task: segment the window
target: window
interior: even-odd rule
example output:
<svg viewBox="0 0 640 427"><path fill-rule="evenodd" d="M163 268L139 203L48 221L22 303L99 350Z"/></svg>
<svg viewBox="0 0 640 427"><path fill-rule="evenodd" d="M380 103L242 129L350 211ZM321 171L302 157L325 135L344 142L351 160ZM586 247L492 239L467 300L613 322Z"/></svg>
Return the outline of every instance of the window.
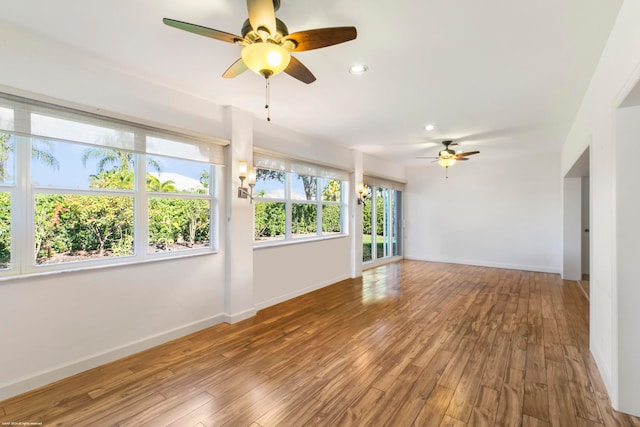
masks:
<svg viewBox="0 0 640 427"><path fill-rule="evenodd" d="M365 200L363 207L363 262L370 262L389 257L402 255L402 228L401 224L402 212L402 191L398 189L381 187L388 183L368 177L371 197ZM400 188L400 183L395 185ZM371 180L377 185L373 185Z"/></svg>
<svg viewBox="0 0 640 427"><path fill-rule="evenodd" d="M0 271L10 268L12 258L11 229L12 201L15 190L15 136L8 133L0 133ZM12 111L8 111L0 108L0 119L9 116L12 118Z"/></svg>
<svg viewBox="0 0 640 427"><path fill-rule="evenodd" d="M59 270L82 265L100 265L173 256L185 253L213 252L216 243L215 232L217 205L215 186L216 164L222 161L222 148L211 143L130 124L5 95L0 95L0 275L16 275L47 270Z"/></svg>
<svg viewBox="0 0 640 427"><path fill-rule="evenodd" d="M346 228L344 224L345 201L344 194L346 188L345 181L339 178L348 178L348 173L334 171L323 167L295 162L263 157L257 154L254 159L257 166L257 178L254 190L254 241L258 243L313 238L346 234ZM259 166L265 163L269 168Z"/></svg>
<svg viewBox="0 0 640 427"><path fill-rule="evenodd" d="M200 162L185 160L165 158L158 156L146 156L146 189L149 194L148 209L148 253L167 252L209 247L211 228L210 178L211 170L210 165Z"/></svg>
<svg viewBox="0 0 640 427"><path fill-rule="evenodd" d="M6 269L10 266L11 258L11 193L4 191L0 193L0 270Z"/></svg>

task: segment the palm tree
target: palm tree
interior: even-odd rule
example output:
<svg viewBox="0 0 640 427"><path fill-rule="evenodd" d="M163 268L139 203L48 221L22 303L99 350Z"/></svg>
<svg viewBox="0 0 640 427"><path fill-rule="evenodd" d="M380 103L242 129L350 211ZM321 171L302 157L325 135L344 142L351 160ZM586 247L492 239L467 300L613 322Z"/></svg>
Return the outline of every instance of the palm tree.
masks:
<svg viewBox="0 0 640 427"><path fill-rule="evenodd" d="M89 176L91 188L118 189L125 189L130 190L134 188L134 171L114 169L115 170L103 171Z"/></svg>
<svg viewBox="0 0 640 427"><path fill-rule="evenodd" d="M124 171L134 171L134 154L130 152L105 148L89 148L83 151L82 161L85 168L88 159L97 159L98 172L111 171L115 170ZM102 146L117 146L120 141L127 140L129 137L127 133L119 132L114 132L116 133L103 136L102 141ZM152 169L158 172L160 171L160 164L154 159L147 157L147 163L148 169Z"/></svg>
<svg viewBox="0 0 640 427"><path fill-rule="evenodd" d="M6 175L6 165L8 161L10 150L11 152L13 148L13 144L10 144L9 140L10 140L11 136L10 134L0 133L0 182L4 182Z"/></svg>
<svg viewBox="0 0 640 427"><path fill-rule="evenodd" d="M171 180L164 181L160 181L160 178L156 176L151 174L147 174L147 190L153 192L177 192L177 188L175 186L175 182Z"/></svg>
<svg viewBox="0 0 640 427"><path fill-rule="evenodd" d="M122 171L133 170L134 164L134 154L130 152L99 148L89 148L84 150L82 158L83 165L86 166L87 161L90 159L96 159L98 162L98 172L101 172L116 169ZM158 172L160 171L160 165L155 159L147 158L147 166L152 169Z"/></svg>
<svg viewBox="0 0 640 427"><path fill-rule="evenodd" d="M52 155L53 147L50 141L38 140L32 140L32 159L40 161L53 168L59 170L60 166L59 161ZM15 152L15 143L11 138L13 134L4 133L0 133L0 182L4 182L8 178L7 173L7 161L8 163L10 153Z"/></svg>
<svg viewBox="0 0 640 427"><path fill-rule="evenodd" d="M100 148L89 148L84 150L82 157L82 162L85 167L89 159L94 159L98 160L97 167L98 165L98 172L104 172L112 170L126 171L133 170L134 162L134 158L132 153Z"/></svg>

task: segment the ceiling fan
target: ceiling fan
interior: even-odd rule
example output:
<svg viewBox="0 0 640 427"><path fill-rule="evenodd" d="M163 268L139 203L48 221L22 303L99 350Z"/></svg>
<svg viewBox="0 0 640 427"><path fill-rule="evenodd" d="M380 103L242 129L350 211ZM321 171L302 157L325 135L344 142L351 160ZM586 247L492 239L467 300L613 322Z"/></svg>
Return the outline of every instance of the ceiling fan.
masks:
<svg viewBox="0 0 640 427"><path fill-rule="evenodd" d="M447 169L451 166L457 161L465 161L470 160L466 157L480 153L480 151L473 151L465 152L459 151L457 152L450 148L450 146L455 146L459 143L449 140L442 142L444 149L440 150L437 157L431 156L418 156L417 158L435 159L439 164Z"/></svg>
<svg viewBox="0 0 640 427"><path fill-rule="evenodd" d="M307 84L314 82L316 78L307 67L294 57L289 52L301 52L335 45L355 39L357 35L356 28L352 26L315 29L298 32L290 34L284 22L275 17L275 11L279 9L281 0L247 0L248 18L243 24L240 36L218 30L167 18L162 19L165 24L186 31L218 40L242 46L241 57L235 62L223 73L222 78L233 78L249 69L262 76L266 79L283 71L298 80Z"/></svg>

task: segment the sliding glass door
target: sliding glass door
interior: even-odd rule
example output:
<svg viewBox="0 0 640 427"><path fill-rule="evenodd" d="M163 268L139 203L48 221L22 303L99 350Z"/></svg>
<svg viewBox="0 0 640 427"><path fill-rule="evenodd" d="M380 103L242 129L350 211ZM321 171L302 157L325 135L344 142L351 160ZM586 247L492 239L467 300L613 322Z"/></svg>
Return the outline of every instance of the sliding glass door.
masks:
<svg viewBox="0 0 640 427"><path fill-rule="evenodd" d="M402 252L401 244L402 240L401 232L402 204L402 192L394 189L374 186L370 186L370 197L365 202L363 208L363 262L371 262L393 256L401 256Z"/></svg>

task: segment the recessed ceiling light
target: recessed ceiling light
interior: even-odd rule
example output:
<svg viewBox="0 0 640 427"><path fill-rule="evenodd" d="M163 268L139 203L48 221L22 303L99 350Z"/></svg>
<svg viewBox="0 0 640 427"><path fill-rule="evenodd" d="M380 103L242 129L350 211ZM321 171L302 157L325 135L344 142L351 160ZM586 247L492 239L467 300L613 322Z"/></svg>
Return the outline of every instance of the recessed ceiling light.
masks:
<svg viewBox="0 0 640 427"><path fill-rule="evenodd" d="M367 65L361 64L354 64L356 65L352 65L349 69L349 72L354 75L361 75L365 73L368 69Z"/></svg>
<svg viewBox="0 0 640 427"><path fill-rule="evenodd" d="M435 129L435 126L432 124L428 124L426 125L425 126L425 130L430 131Z"/></svg>

